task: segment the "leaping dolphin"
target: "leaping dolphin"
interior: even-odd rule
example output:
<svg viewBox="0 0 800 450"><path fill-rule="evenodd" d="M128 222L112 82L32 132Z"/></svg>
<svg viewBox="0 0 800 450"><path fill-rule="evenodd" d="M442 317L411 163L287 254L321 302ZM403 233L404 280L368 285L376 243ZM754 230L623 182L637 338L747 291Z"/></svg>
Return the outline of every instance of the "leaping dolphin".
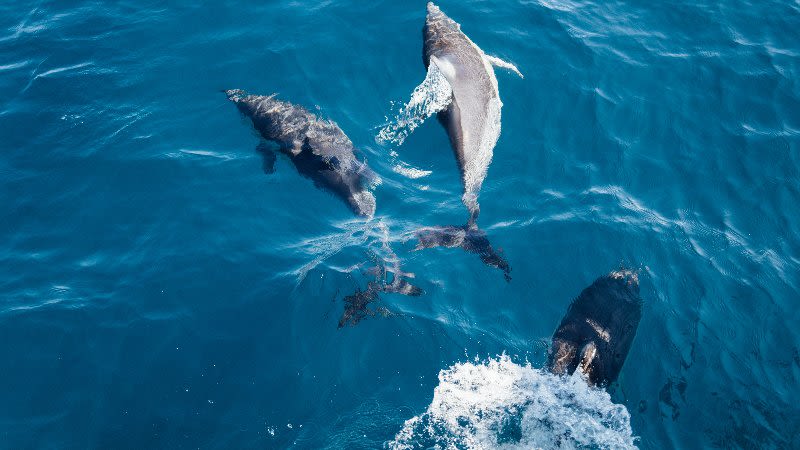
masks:
<svg viewBox="0 0 800 450"><path fill-rule="evenodd" d="M554 374L571 374L578 369L591 385L608 385L617 379L631 346L642 315L642 301L639 295L638 275L630 270L619 270L599 278L590 286L583 290L570 306L567 313L554 333L548 359L548 367Z"/></svg>
<svg viewBox="0 0 800 450"><path fill-rule="evenodd" d="M479 213L478 196L493 156L493 150L500 135L502 102L499 97L498 85L493 66L508 68L521 75L514 65L486 54L461 31L460 25L447 16L434 3L428 2L424 34L423 61L427 70L432 63L442 73L452 90L452 100L444 111L439 113L439 118L447 131L461 171L463 190L462 200L470 213L469 224L473 225Z"/></svg>
<svg viewBox="0 0 800 450"><path fill-rule="evenodd" d="M429 74L425 81L443 76L450 90L450 100L438 114L439 119L447 132L460 169L463 188L462 201L469 211L469 218L466 226L427 227L418 233L419 242L417 249L441 246L448 247L461 247L480 256L484 263L502 270L506 280L510 280L510 265L491 245L485 233L478 228L476 221L479 214L478 196L493 156L493 150L498 140L501 128L501 102L493 66L510 69L522 76L515 66L485 53L462 32L460 25L447 16L433 3L429 1L423 33L423 61ZM432 69L441 73L431 77Z"/></svg>

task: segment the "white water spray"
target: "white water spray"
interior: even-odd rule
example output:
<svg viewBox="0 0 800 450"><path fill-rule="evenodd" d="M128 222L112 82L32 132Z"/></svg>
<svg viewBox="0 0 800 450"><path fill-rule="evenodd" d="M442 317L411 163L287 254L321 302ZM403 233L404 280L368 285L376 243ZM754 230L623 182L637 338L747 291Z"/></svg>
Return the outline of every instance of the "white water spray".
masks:
<svg viewBox="0 0 800 450"><path fill-rule="evenodd" d="M398 146L402 144L409 134L426 120L430 116L445 109L450 103L452 99L452 89L449 83L436 64L430 64L425 80L415 88L408 103L402 106L393 119L380 130L376 137L376 142L382 145L393 144Z"/></svg>
<svg viewBox="0 0 800 450"><path fill-rule="evenodd" d="M439 373L439 385L435 388L432 402L423 413L406 421L403 427L387 446L394 450L424 448L453 449L575 449L579 448L628 449L636 448L630 422L630 414L624 406L613 403L608 393L601 389L589 387L580 376L560 377L530 366L515 364L506 354L482 363L459 363Z"/></svg>

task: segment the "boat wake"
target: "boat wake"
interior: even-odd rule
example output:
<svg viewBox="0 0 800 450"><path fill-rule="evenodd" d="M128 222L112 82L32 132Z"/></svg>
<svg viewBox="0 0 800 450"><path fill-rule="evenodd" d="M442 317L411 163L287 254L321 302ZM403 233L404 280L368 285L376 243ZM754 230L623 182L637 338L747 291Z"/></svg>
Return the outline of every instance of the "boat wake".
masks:
<svg viewBox="0 0 800 450"><path fill-rule="evenodd" d="M636 448L628 410L622 405L613 403L608 393L601 389L589 387L579 375L563 377L527 365L518 365L505 355L483 361L460 363L440 372L439 385L435 388L433 400L424 413L407 420L388 447L394 450L423 448L508 449L566 449L581 448L626 449Z"/></svg>

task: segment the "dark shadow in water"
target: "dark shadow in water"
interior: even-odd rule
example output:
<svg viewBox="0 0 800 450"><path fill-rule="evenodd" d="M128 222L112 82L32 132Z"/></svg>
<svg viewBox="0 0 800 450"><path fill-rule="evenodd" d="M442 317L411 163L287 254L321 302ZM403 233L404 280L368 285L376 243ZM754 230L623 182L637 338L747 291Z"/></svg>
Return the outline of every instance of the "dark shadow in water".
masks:
<svg viewBox="0 0 800 450"><path fill-rule="evenodd" d="M274 173L277 156L271 145L265 142L261 142L256 148L256 152L262 156L262 169L265 174L269 175Z"/></svg>
<svg viewBox="0 0 800 450"><path fill-rule="evenodd" d="M379 300L378 294L379 290L376 288L374 283L369 283L366 290L357 289L355 293L344 297L344 311L338 323L338 329L347 326L355 326L362 320L368 317L380 316L387 317L391 314L387 308L380 306L371 309L369 305Z"/></svg>
<svg viewBox="0 0 800 450"><path fill-rule="evenodd" d="M396 293L408 296L417 297L425 293L422 289L409 283L402 274L389 272L381 261L374 269L376 280L368 283L365 291L358 288L355 293L344 297L344 312L338 323L338 328L357 325L362 319L378 316L387 317L397 315L381 305L370 307L370 305L380 301L379 293ZM373 255L373 259L378 258Z"/></svg>
<svg viewBox="0 0 800 450"><path fill-rule="evenodd" d="M510 283L511 278L510 273L511 267L500 251L495 249L488 240L486 233L475 226L465 225L458 226L427 227L417 231L418 244L415 250L439 247L453 248L459 247L470 253L477 254L486 265L500 269L503 273L505 280Z"/></svg>

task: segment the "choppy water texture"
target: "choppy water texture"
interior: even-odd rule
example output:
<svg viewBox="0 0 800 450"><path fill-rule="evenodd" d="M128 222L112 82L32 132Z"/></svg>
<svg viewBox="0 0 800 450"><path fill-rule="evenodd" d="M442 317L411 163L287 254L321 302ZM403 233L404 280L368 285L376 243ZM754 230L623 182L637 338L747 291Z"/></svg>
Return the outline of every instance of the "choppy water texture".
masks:
<svg viewBox="0 0 800 450"><path fill-rule="evenodd" d="M405 142L375 140L426 77L421 55L425 2L89 2L0 3L0 204L4 208L0 228L0 448L401 448L435 444L471 447L542 445L663 448L795 448L800 446L800 315L797 308L800 259L800 6L799 2L575 1L446 2L439 5L483 51L515 64L526 78L496 70L503 106L502 131L480 195L481 226L513 267L512 282L461 249L414 250L413 232L422 227L465 224L459 173L445 132L432 116L410 133L393 128ZM265 174L257 135L220 91L233 88L281 96L337 122L383 180L376 190L377 216L367 224L279 157L273 174ZM611 395L541 373L549 339L574 295L621 263L640 268L644 314L631 354ZM377 305L390 313L338 331L344 298L374 279L373 265L387 259L426 292L418 298L385 294Z"/></svg>

